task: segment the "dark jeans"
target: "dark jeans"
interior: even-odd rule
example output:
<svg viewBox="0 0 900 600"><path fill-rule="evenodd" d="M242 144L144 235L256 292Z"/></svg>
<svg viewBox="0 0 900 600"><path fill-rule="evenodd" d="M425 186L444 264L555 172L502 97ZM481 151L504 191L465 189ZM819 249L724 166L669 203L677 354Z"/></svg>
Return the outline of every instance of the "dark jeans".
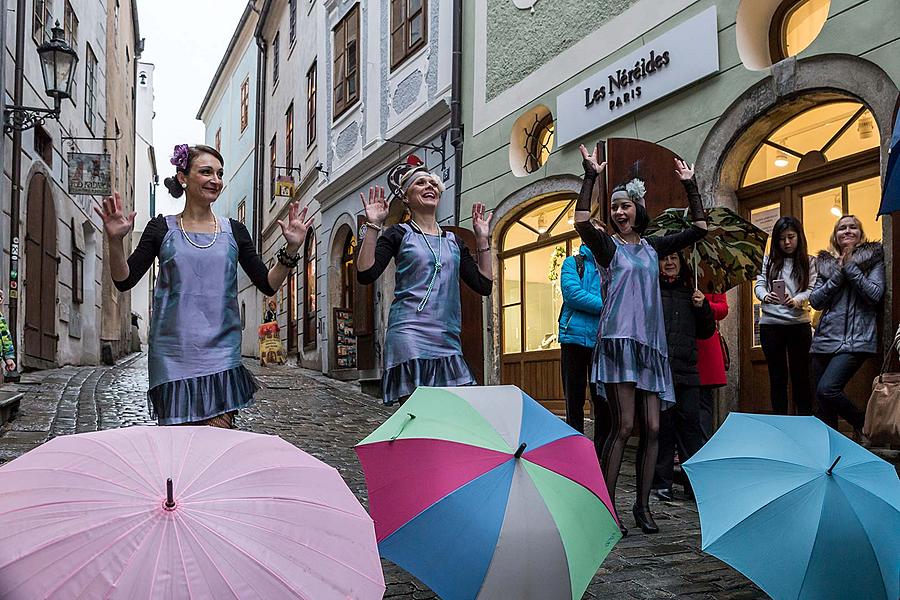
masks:
<svg viewBox="0 0 900 600"><path fill-rule="evenodd" d="M797 415L812 415L810 396L811 391L809 365L812 334L810 324L800 324L790 325L760 325L760 340L763 352L768 364L768 369L772 407L775 414L788 415L787 379L790 374L792 395Z"/></svg>
<svg viewBox="0 0 900 600"><path fill-rule="evenodd" d="M846 385L867 359L870 355L862 353L839 353L837 354L812 354L812 369L816 387L817 415L822 421L834 429L838 428L838 416L842 417L856 430L861 431L863 427L865 418L865 412L856 407L843 391Z"/></svg>
<svg viewBox="0 0 900 600"><path fill-rule="evenodd" d="M607 403L598 400L595 385L588 382L593 352L593 348L572 344L562 343L561 348L561 367L563 386L566 403L566 423L580 432L584 433L584 404L586 397L586 388L590 388L591 400L594 408L595 418L594 444L597 450L598 460L601 455L603 446L611 428L611 419Z"/></svg>
<svg viewBox="0 0 900 600"><path fill-rule="evenodd" d="M699 421L703 443L709 440L713 434L714 410L714 388L710 387L702 387L701 392L699 406Z"/></svg>
<svg viewBox="0 0 900 600"><path fill-rule="evenodd" d="M671 489L674 475L674 457L676 446L682 464L697 452L704 445L704 438L700 420L701 387L697 386L689 386L675 385L676 402L674 406L660 413L659 448L653 485L653 489Z"/></svg>

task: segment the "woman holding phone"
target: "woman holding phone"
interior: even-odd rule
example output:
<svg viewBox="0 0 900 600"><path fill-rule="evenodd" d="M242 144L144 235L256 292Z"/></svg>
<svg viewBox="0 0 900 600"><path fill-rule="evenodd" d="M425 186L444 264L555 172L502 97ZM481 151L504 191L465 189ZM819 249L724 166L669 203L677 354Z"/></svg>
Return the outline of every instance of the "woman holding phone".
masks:
<svg viewBox="0 0 900 600"><path fill-rule="evenodd" d="M809 362L812 337L809 297L815 283L816 273L807 251L807 242L800 220L786 215L776 222L773 229L769 254L763 259L762 272L756 277L755 294L762 304L762 313L759 321L760 341L768 366L772 409L775 414L788 415L788 376L791 382L792 395L797 414L812 415Z"/></svg>

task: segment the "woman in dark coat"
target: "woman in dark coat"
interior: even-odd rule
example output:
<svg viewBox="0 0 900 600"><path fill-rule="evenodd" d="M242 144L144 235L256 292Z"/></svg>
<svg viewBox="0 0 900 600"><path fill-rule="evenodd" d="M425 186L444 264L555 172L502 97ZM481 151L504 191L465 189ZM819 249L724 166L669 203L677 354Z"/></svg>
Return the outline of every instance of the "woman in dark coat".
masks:
<svg viewBox="0 0 900 600"><path fill-rule="evenodd" d="M660 414L659 449L655 472L654 483L657 497L664 500L671 500L674 468L674 452L677 444L680 460L687 460L704 444L704 438L700 420L701 380L697 362L698 358L697 341L710 338L715 332L715 320L709 303L701 291L693 289L690 271L680 253L674 253L659 259L661 295L669 359L674 385L676 401L672 409Z"/></svg>
<svg viewBox="0 0 900 600"><path fill-rule="evenodd" d="M854 215L844 215L836 224L831 237L831 251L821 251L816 258L818 277L809 299L811 306L822 313L812 341L811 354L818 417L829 426L837 429L839 416L845 418L859 435L864 424L865 414L844 393L844 387L867 359L877 352L877 312L885 290L884 250L880 243L866 241L861 222Z"/></svg>

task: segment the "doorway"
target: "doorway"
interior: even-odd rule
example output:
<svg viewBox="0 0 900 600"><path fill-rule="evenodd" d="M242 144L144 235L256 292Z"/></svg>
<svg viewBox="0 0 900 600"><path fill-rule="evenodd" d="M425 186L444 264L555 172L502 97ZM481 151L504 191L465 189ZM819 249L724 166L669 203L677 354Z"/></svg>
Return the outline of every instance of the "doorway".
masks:
<svg viewBox="0 0 900 600"><path fill-rule="evenodd" d="M880 240L881 224L876 218L880 200L879 133L871 114L860 102L839 101L819 104L794 116L771 132L757 148L745 169L737 195L743 216L769 233L780 216L794 216L803 223L810 256L827 249L834 224L842 214L854 214L860 219L869 240ZM741 288L741 332L740 340L741 382L738 401L742 412L771 413L771 405L767 365L759 343L759 322L761 306L754 293L752 281ZM848 396L863 407L877 369L876 361L868 361L851 381L846 390ZM793 401L789 400L789 412L794 413Z"/></svg>
<svg viewBox="0 0 900 600"><path fill-rule="evenodd" d="M29 364L41 368L55 366L58 337L56 331L56 297L58 257L57 252L57 221L55 207L50 186L44 174L35 174L29 185L26 222L25 247L26 276L25 281L25 302L24 354Z"/></svg>

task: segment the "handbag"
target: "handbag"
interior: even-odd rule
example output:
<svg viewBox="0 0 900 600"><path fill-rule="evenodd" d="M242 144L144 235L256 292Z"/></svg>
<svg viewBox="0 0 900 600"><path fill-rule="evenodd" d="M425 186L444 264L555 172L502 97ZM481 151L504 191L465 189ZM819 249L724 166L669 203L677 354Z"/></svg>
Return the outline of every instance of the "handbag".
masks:
<svg viewBox="0 0 900 600"><path fill-rule="evenodd" d="M863 434L876 446L900 445L900 373L885 373L894 349L892 345L887 352L879 376L874 379L872 390L867 406Z"/></svg>
<svg viewBox="0 0 900 600"><path fill-rule="evenodd" d="M719 329L718 322L716 322L716 332L718 335L720 346L721 351L723 359L724 371L729 371L731 363L730 352L729 348L725 339L721 334Z"/></svg>

